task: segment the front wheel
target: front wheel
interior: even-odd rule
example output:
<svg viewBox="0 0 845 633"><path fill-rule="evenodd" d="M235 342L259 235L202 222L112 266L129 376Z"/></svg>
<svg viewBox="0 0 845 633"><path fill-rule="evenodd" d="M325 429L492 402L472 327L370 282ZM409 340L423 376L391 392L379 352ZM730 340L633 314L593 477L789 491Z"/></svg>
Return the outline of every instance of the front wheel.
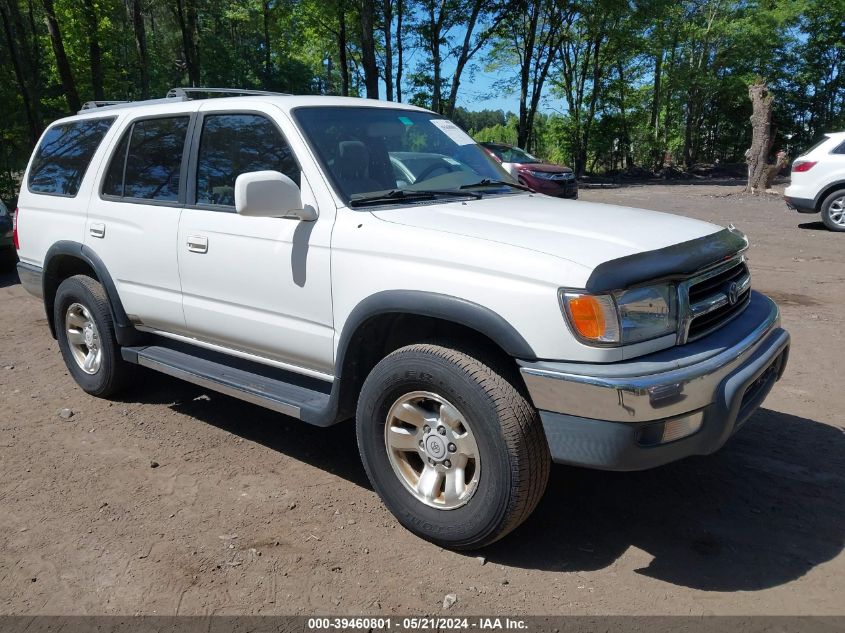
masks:
<svg viewBox="0 0 845 633"><path fill-rule="evenodd" d="M545 490L550 468L549 452L538 414L521 393L497 371L463 352L437 345L423 344L400 348L379 362L365 381L357 408L357 431L359 448L369 479L387 507L405 527L425 539L453 549L474 549L497 541L523 522L535 508Z"/></svg>
<svg viewBox="0 0 845 633"><path fill-rule="evenodd" d="M822 221L829 230L840 232L845 231L845 188L834 192L825 198L821 206L821 213Z"/></svg>

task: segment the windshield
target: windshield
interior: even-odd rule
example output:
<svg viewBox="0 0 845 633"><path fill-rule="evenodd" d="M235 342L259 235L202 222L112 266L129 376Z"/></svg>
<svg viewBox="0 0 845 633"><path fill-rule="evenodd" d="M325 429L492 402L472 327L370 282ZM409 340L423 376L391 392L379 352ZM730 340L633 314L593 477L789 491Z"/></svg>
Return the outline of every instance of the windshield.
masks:
<svg viewBox="0 0 845 633"><path fill-rule="evenodd" d="M377 193L398 190L421 192L455 192L481 181L505 181L484 192L504 193L514 191L507 183L515 181L470 137L452 122L432 113L377 107L346 107L314 106L294 109L294 115L342 199L348 202L365 198Z"/></svg>
<svg viewBox="0 0 845 633"><path fill-rule="evenodd" d="M505 145L489 145L488 148L503 162L508 163L531 164L539 164L544 161L534 156L519 148Z"/></svg>

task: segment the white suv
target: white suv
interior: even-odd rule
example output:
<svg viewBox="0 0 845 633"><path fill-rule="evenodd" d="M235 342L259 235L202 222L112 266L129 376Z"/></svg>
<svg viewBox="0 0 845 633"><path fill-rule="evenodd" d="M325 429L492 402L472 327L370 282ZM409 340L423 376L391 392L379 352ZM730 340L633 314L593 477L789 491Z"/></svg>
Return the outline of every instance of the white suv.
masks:
<svg viewBox="0 0 845 633"><path fill-rule="evenodd" d="M785 190L784 195L787 205L801 213L821 213L822 220L826 227L833 231L845 231L845 132L826 134L824 138L792 163L791 183Z"/></svg>
<svg viewBox="0 0 845 633"><path fill-rule="evenodd" d="M21 282L44 301L49 324L72 376L87 393L105 398L126 384L141 365L324 427L355 417L360 453L373 487L404 527L443 546L466 549L483 546L507 534L529 515L543 494L552 461L601 469L636 470L719 449L756 409L785 369L790 340L773 301L751 289L743 234L701 221L630 208L555 199L526 191L457 126L434 113L408 105L348 98L260 94L192 100L179 91L166 100L92 107L47 129L26 171L17 220Z"/></svg>

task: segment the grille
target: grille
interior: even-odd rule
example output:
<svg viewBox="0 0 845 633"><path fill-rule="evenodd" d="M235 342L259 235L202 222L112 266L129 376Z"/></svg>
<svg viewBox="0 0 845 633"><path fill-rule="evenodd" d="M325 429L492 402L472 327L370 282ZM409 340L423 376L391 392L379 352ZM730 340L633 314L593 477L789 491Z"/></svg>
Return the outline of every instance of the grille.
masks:
<svg viewBox="0 0 845 633"><path fill-rule="evenodd" d="M750 275L746 264L743 260L739 260L700 277L692 279L688 286L688 302L690 313L689 327L686 340L691 341L709 334L740 314L747 306L750 301Z"/></svg>

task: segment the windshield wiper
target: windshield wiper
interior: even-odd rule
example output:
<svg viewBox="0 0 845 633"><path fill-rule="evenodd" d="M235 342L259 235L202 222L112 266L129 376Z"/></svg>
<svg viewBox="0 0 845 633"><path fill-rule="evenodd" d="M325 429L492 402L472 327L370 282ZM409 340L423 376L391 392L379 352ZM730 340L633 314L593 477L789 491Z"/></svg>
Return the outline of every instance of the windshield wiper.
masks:
<svg viewBox="0 0 845 633"><path fill-rule="evenodd" d="M480 199L482 195L474 192L455 190L424 190L402 189L395 189L390 191L358 196L351 199L349 203L350 206L360 206L366 204L372 204L398 202L409 202L434 199L439 196L448 197L460 197L464 198L469 197Z"/></svg>
<svg viewBox="0 0 845 633"><path fill-rule="evenodd" d="M467 184L460 187L461 190L484 187L498 187L507 186L526 191L534 191L530 187L516 182L511 182L500 180L496 180L485 178L475 183Z"/></svg>

